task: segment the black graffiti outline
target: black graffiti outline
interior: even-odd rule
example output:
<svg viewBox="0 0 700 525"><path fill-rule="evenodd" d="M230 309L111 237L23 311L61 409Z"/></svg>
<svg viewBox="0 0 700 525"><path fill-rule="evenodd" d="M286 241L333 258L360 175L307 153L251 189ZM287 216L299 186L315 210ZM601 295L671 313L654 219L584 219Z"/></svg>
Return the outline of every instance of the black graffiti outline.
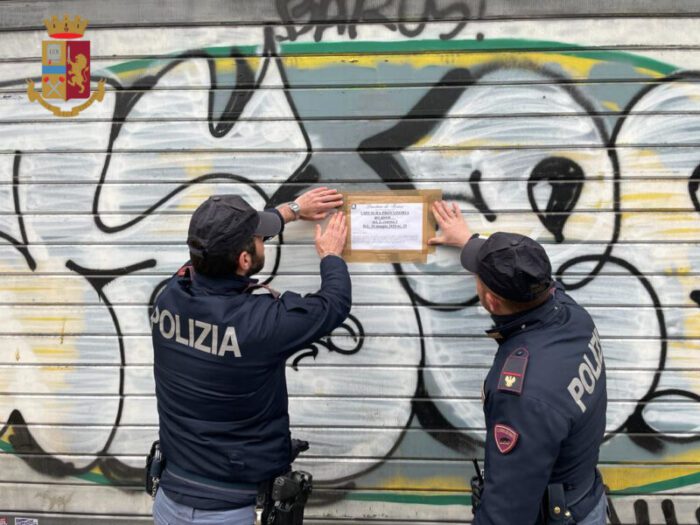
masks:
<svg viewBox="0 0 700 525"><path fill-rule="evenodd" d="M21 151L17 150L14 153L12 173L12 193L14 210L20 232L21 240L19 240L0 229L0 237L8 241L23 257L27 265L31 271L35 271L38 266L29 249L29 243L25 227L23 212L21 208L19 192L20 180L19 176L21 159L22 158Z"/></svg>
<svg viewBox="0 0 700 525"><path fill-rule="evenodd" d="M435 0L424 0L422 16L414 21L407 21L405 16L406 0L385 0L381 5L374 7L365 7L366 0L355 0L351 10L347 0L305 0L290 8L290 0L276 0L275 5L277 13L286 31L286 36L279 35L275 38L279 41L296 41L299 37L314 30L314 42L321 42L325 32L335 27L339 36L344 35L347 29L348 37L354 41L357 37L357 25L363 23L380 25L393 32L397 31L405 37L414 38L419 36L424 32L427 22L434 21L439 22L454 23L455 27L449 31L438 35L440 40L450 40L459 34L473 17L468 3L458 0L442 8L437 7ZM391 20L382 11L397 2L397 20ZM476 19L482 19L486 7L486 0L479 0ZM439 17L446 17L452 13L461 14L461 18L442 20ZM416 23L418 27L408 28L408 23ZM336 9L336 14L330 14L333 5ZM306 15L310 16L308 20L298 20Z"/></svg>
<svg viewBox="0 0 700 525"><path fill-rule="evenodd" d="M484 198L481 191L480 184L482 175L480 170L474 170L469 177L469 184L473 197L473 205L485 218L489 222L495 222L497 219L497 215L493 212Z"/></svg>
<svg viewBox="0 0 700 525"><path fill-rule="evenodd" d="M642 400L653 394L659 384L662 373L665 369L668 349L666 321L661 300L650 282L643 273L632 264L624 259L608 255L605 259L606 263L615 264L627 270L632 276L636 277L651 299L659 327L660 351L658 364L651 384L646 393L642 398ZM560 265L555 272L555 277L567 288L567 284L564 280L564 273L571 267L577 264L592 262L600 263L604 256L593 254L575 257ZM617 428L607 434L605 440L609 439L615 434L627 428L634 419L634 413ZM638 403L642 403L641 399Z"/></svg>
<svg viewBox="0 0 700 525"><path fill-rule="evenodd" d="M109 234L121 232L140 222L150 215L174 196L192 185L203 182L212 178L212 174L207 174L188 180L180 185L130 220L116 226L108 226L102 220L99 210L99 204L102 188L106 180L114 145L123 127L130 112L139 100L153 89L164 75L187 60L200 57L207 52L202 49L181 53L154 75L150 75L138 81L140 92L122 91L122 85L115 85L116 98L109 141L107 146L105 160L93 198L92 211L95 223L100 230ZM217 138L222 138L233 128L245 106L241 106L241 102L247 103L252 97L252 92L258 90L271 61L274 60L279 69L283 85L283 91L305 143L305 157L290 178L294 177L307 169L311 156L311 145L309 136L299 116L290 94L287 77L281 60L274 48L274 35L272 27L265 27L264 59L261 72L249 95L247 90L245 95L233 101L234 95L229 100L226 107L230 112L224 116L232 120L223 124L213 125L213 97L210 93L218 86L210 85L210 92L208 114L210 133ZM249 68L243 59L244 55L232 46L230 56L242 62L241 70L247 71ZM210 78L214 77L211 69L215 67L215 57L208 56L207 61L210 71ZM242 75L248 78L250 74L245 71ZM270 203L275 201L271 198Z"/></svg>
<svg viewBox="0 0 700 525"><path fill-rule="evenodd" d="M305 182L307 175L312 176L309 174L313 174L314 167L310 165L304 167L305 169L303 172L302 169L298 169L294 175L287 180L289 181L295 175L297 175L298 179ZM417 309L417 304L413 301L414 310L416 313L420 329L421 337L421 346L423 349L422 334L422 323L420 322L420 318L419 313ZM422 377L420 374L422 374L422 370L420 370L419 373L419 387L422 381ZM601 262L605 256L603 255L601 256L597 256L601 258L600 261L602 264L600 267L606 263ZM409 423L407 425L407 429L412 420L413 414L409 419ZM619 215L619 206L616 212L616 216ZM361 474L355 474L351 477L355 477ZM424 350L422 353L423 359L425 355ZM607 262L613 260L608 257ZM280 64L280 71L283 71L283 69ZM307 162L310 157L310 152L308 157L307 155ZM318 175L317 169L315 172L316 176ZM281 191L284 187L284 184L280 189ZM308 173L305 171L308 166ZM417 387L417 395L419 391ZM425 362L421 361L422 365ZM398 446L398 443L400 440L396 442ZM391 453L386 456L390 456ZM292 105L293 109L295 107ZM396 449L392 449L392 451L394 450ZM690 189L690 182L689 187ZM618 199L619 201L619 194Z"/></svg>
<svg viewBox="0 0 700 525"><path fill-rule="evenodd" d="M659 440L668 441L673 441L677 438L663 434L650 427L645 421L643 415L643 408L639 408L645 399L653 399L661 396L655 391L660 381L661 373L665 367L665 361L667 343L665 339L666 327L663 323L662 350L664 361L664 365L657 370L653 383L646 396L640 400L635 412L628 419L625 426L619 429L627 428L631 432L637 430L645 436L637 438L638 444L656 451L661 446ZM617 147L617 139L634 108L644 97L654 90L672 83L687 80L697 81L700 77L700 71L688 71L678 72L658 80L655 84L644 87L632 97L624 109L611 135L611 147ZM690 392L679 390L665 390L664 393L673 392L677 395L682 395L700 402L700 397L696 400L696 395ZM690 197L695 206L693 187L695 183L694 177L697 169L689 178L688 188ZM700 291L692 291L689 297L700 305ZM662 312L662 306L656 295L655 304L657 315ZM700 440L699 436L691 441Z"/></svg>
<svg viewBox="0 0 700 525"><path fill-rule="evenodd" d="M641 498L634 501L633 505L635 525L650 525L651 521L649 510L649 503ZM665 525L679 525L674 502L669 498L661 500L661 510L664 517ZM610 495L606 487L608 494L607 498L610 515L610 521L611 525L622 525L623 522L618 515L613 499ZM700 506L695 513L695 517L698 524L700 524Z"/></svg>
<svg viewBox="0 0 700 525"><path fill-rule="evenodd" d="M596 113L594 105L576 86L569 83L561 74L529 61L521 60L515 64L501 63L488 64L471 70L464 68L455 68L445 73L413 107L407 114L409 118L400 120L396 125L362 141L357 149L359 155L375 172L390 189L416 189L407 172L392 152L401 152L434 130L465 91L486 75L505 68L515 68L534 72L557 83L590 117L610 160L613 176L613 213L614 219L612 235L603 253L603 258L580 282L570 285L569 289L577 289L589 283L601 270L619 238L621 226L620 201L620 172L617 152L610 144L610 139L602 117ZM478 303L478 295L461 302L445 305L428 300L413 290L404 278L403 268L398 263L395 267L403 287L423 306L451 311L460 310ZM487 213L492 214L486 203L476 198L468 199L465 194L462 199L477 204ZM414 120L410 118L411 114L424 115L428 108L436 118ZM367 153L381 151L377 156Z"/></svg>
<svg viewBox="0 0 700 525"><path fill-rule="evenodd" d="M566 157L554 156L549 156L538 162L532 170L527 183L527 195L531 208L545 228L554 236L556 244L564 242L563 230L567 219L581 195L586 178L583 170L578 163ZM545 211L540 209L535 197L534 189L541 182L547 182L552 188ZM555 170L563 170L566 165L566 174ZM545 173L537 172L546 166ZM553 170L556 175L549 177ZM555 210L550 212L550 207Z"/></svg>
<svg viewBox="0 0 700 525"><path fill-rule="evenodd" d="M443 311L457 311L478 303L478 295L474 296L463 302L447 306L428 300L412 289L401 264L394 264L393 268L402 286L409 296L414 307L418 322L421 341L421 365L418 371L418 383L412 406L412 415L430 427L424 430L437 441L464 453L474 452L479 445L483 446L483 440L458 432L454 425L446 419L437 406L429 397L425 387L424 369L425 361L425 336L420 319L419 305ZM362 141L357 149L359 155L391 189L416 189L410 178L394 154L385 155L386 151L402 151L430 133L442 121L437 118L414 120L409 118L402 120L391 128ZM466 89L475 84L488 73L510 66L501 64L490 64L480 68L475 73L465 68L455 68L445 73L413 107L407 116L414 112L419 115L425 114L427 110L444 117ZM592 119L603 145L609 144L609 137L602 118L596 114L593 104L573 85L568 83L561 75L533 63L519 61L515 67L534 71L541 75L560 82L560 87L569 93L573 100L581 106ZM612 236L602 257L609 257L619 236L621 221L619 212L620 174L616 151L608 147L607 151L613 173L613 209L615 216ZM582 286L592 280L600 271L605 263L601 261L577 286ZM471 200L487 213L492 213L483 199L479 200L476 196ZM418 403L414 400L424 395L425 401ZM389 138L399 137L394 145ZM368 155L375 151L381 151L380 155ZM468 200L465 194L461 199Z"/></svg>
<svg viewBox="0 0 700 525"><path fill-rule="evenodd" d="M688 186L688 192L696 211L700 212L700 163L695 169L689 179ZM690 299L694 301L700 308L700 289L691 292Z"/></svg>
<svg viewBox="0 0 700 525"><path fill-rule="evenodd" d="M319 353L318 346L325 348L330 352L335 352L346 356L353 355L359 352L364 345L365 339L365 331L363 325L356 316L349 314L348 317L339 327L347 332L354 342L354 346L349 349L345 349L336 345L333 341L333 337L340 335L333 333L311 344L295 355L291 367L298 372L298 364L305 358L310 357L315 360ZM352 322L355 326L354 329L348 322Z"/></svg>
<svg viewBox="0 0 700 525"><path fill-rule="evenodd" d="M117 458L107 454L120 426L123 410L126 357L122 331L118 317L110 300L103 289L118 278L146 269L156 267L156 259L148 259L135 264L111 269L95 269L84 267L69 259L64 266L86 279L107 309L114 327L119 351L119 382L118 395L119 399L115 419L106 442L90 463L84 467L76 468L73 463L61 460L46 452L35 439L20 410L13 409L5 426L0 431L0 437L4 435L10 427L15 431L9 440L18 454L29 454L18 456L32 469L42 474L54 477L79 476L99 467L106 479L121 483L135 482L142 477L142 468L130 467Z"/></svg>

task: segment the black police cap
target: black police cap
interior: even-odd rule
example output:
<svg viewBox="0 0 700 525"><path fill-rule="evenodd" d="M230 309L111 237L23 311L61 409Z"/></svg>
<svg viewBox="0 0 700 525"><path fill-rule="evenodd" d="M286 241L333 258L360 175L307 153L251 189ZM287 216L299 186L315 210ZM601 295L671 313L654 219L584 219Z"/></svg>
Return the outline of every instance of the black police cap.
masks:
<svg viewBox="0 0 700 525"><path fill-rule="evenodd" d="M199 206L192 215L189 226L187 243L192 254L202 258L222 256L233 250L238 250L244 247L250 240L252 236L271 237L279 234L282 228L282 223L279 216L273 212L259 212L254 209L243 199L237 195L216 195L210 197Z"/></svg>
<svg viewBox="0 0 700 525"><path fill-rule="evenodd" d="M528 302L533 300L552 285L551 264L545 250L540 244L526 236L513 233L498 232L485 239L481 238L476 235L471 238L464 247L461 254L461 263L464 268L477 275L488 288L503 298L518 302Z"/></svg>

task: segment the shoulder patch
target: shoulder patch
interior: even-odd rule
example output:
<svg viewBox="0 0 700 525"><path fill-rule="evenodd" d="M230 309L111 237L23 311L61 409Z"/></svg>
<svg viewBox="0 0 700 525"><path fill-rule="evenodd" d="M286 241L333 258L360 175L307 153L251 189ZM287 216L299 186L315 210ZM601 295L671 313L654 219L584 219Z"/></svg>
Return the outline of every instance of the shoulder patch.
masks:
<svg viewBox="0 0 700 525"><path fill-rule="evenodd" d="M494 428L494 437L498 450L503 454L507 454L514 448L518 441L520 435L512 428L503 424L496 424Z"/></svg>
<svg viewBox="0 0 700 525"><path fill-rule="evenodd" d="M521 347L513 351L507 358L500 375L498 385L498 390L513 393L519 395L522 393L529 356L528 349Z"/></svg>

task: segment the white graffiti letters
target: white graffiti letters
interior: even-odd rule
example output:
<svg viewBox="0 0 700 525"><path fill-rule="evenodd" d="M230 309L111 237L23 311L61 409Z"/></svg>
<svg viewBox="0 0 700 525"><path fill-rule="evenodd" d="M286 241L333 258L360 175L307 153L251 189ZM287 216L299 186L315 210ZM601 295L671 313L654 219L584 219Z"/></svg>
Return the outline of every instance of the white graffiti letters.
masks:
<svg viewBox="0 0 700 525"><path fill-rule="evenodd" d="M150 317L152 329L157 326L162 337L166 339L175 339L176 343L207 353L223 357L229 351L236 357L241 357L241 354L236 334L235 328L231 326L226 327L222 338L219 340L219 326L195 319L188 319L182 320L178 314L173 315L169 310L155 307ZM183 335L183 324L187 325L187 333Z"/></svg>
<svg viewBox="0 0 700 525"><path fill-rule="evenodd" d="M595 327L588 348L593 356L594 362L593 364L586 353L578 369L578 377L574 377L568 385L568 391L583 413L586 411L586 406L582 400L584 394L592 395L595 390L596 383L600 376L603 368L603 356L599 335Z"/></svg>

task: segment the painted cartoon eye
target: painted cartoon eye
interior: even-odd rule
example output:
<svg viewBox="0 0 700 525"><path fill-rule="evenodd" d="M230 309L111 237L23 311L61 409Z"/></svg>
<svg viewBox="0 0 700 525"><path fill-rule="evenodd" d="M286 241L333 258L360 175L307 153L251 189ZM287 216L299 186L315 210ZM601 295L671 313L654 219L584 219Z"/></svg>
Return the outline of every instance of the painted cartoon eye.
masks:
<svg viewBox="0 0 700 525"><path fill-rule="evenodd" d="M435 87L411 111L423 115L429 105L444 113L440 119L408 120L363 142L362 148L376 150L387 144L398 146L398 151L379 155L363 154L364 158L382 178L390 175L389 185L404 179L417 188L442 187L445 198L459 203L472 231L487 235L496 231L515 231L547 243L566 244L568 256L590 252L583 242L609 243L615 232L614 214L600 211L613 211L615 170L608 150L605 126L592 112L593 105L578 88L562 84L538 70L518 70L518 74L531 81L515 85L504 84L503 79L516 68L504 68L486 72L475 83L458 88ZM439 254L432 257L428 265L402 265L407 281L420 303L428 305L464 306L475 303L474 286L469 280L453 279L453 275L463 272L456 256L449 259ZM444 76L458 76L456 70Z"/></svg>
<svg viewBox="0 0 700 525"><path fill-rule="evenodd" d="M399 150L382 156L363 154L365 160L391 186L401 184L419 188L442 187L446 199L458 202L472 231L487 235L496 231L515 231L545 242L555 268L571 258L604 248L614 236L614 167L606 145L608 141L604 123L592 114L593 106L577 88L560 83L534 67L493 68L466 86L449 88L442 85L425 95L415 106L411 113L439 115L436 119L407 120L363 143L361 149L378 150L388 143ZM429 397L439 399L432 408L418 415L428 421L443 421L446 427L462 430L464 435L473 435L469 429L480 428L483 415L480 403L473 398L486 371L469 368L467 373L459 366L489 366L491 357L490 343L481 335L490 322L487 312L477 307L474 280L465 274L454 251L440 248L425 265L401 264L401 275L419 308L426 347L425 367L421 381ZM514 69L526 82L517 85L506 81ZM469 75L455 70L445 75L444 82ZM454 446L464 451L471 445L464 440ZM467 398L461 403L444 402L442 399Z"/></svg>
<svg viewBox="0 0 700 525"><path fill-rule="evenodd" d="M270 185L264 190L269 196L297 169L307 156L307 142L281 89L256 89L248 85L249 93L242 97L239 91L228 89L229 101L221 100L221 93L204 90L163 90L158 87L173 85L209 85L212 65L204 59L187 59L164 69L136 99L131 96L118 97L115 112L123 118L110 142L95 200L98 227L109 233L121 231L139 222L165 205L177 207L181 199L180 193L185 187L206 182L218 182L247 185L264 174ZM278 61L270 59L261 64L258 73L249 71L250 81L258 80L260 88L281 83ZM135 191L134 183L150 182L159 181L146 191ZM238 68L250 68L245 60L237 62ZM117 213L129 213L135 216L127 218ZM173 122L171 116L177 114L178 120Z"/></svg>

